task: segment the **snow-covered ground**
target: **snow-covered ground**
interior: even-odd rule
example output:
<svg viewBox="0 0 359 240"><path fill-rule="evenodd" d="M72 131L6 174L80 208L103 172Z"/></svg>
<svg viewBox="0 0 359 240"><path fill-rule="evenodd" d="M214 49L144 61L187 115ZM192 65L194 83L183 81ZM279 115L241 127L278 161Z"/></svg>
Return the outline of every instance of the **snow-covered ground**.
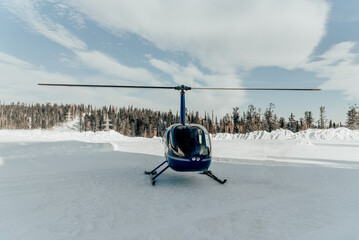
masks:
<svg viewBox="0 0 359 240"><path fill-rule="evenodd" d="M151 169L163 161L163 147L160 138L149 139L125 137L115 132L79 133L73 125L69 124L50 131L34 130L0 130L0 239L168 239L355 239L359 239L359 131L352 131L344 128L325 130L309 130L298 133L280 130L271 133L255 132L244 135L220 134L213 136L213 162L210 169L219 177L228 179L227 184L221 185L206 176L195 173L180 173L169 170L158 178L156 186L152 186L143 171Z"/></svg>

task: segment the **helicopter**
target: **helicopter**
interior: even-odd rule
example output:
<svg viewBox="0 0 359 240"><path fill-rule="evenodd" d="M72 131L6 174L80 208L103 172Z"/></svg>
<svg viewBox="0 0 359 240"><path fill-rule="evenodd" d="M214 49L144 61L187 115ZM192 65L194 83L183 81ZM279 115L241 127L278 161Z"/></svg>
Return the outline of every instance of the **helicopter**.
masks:
<svg viewBox="0 0 359 240"><path fill-rule="evenodd" d="M169 168L178 172L199 172L210 177L222 185L227 182L227 179L221 179L214 175L209 169L212 159L212 148L210 135L206 128L198 124L190 124L186 123L185 92L191 90L229 90L252 91L319 91L322 89L294 88L221 88L199 87L191 87L183 85L170 87L160 86L135 86L113 85L99 85L77 84L58 84L38 83L39 86L66 87L83 87L106 88L131 88L154 89L170 89L180 91L180 123L173 124L164 131L163 140L165 147L164 156L165 154L165 160L151 171L145 171L144 173L149 175L152 185L155 185L157 178L165 171ZM156 171L162 169L158 172Z"/></svg>

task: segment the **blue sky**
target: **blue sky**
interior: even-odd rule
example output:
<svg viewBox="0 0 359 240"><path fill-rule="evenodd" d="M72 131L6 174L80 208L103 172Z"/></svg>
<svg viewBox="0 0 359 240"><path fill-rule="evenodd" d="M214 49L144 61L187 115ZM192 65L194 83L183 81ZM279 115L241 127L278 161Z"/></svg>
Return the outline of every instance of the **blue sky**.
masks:
<svg viewBox="0 0 359 240"><path fill-rule="evenodd" d="M89 0L51 0L47 1L1 0L0 8L0 101L5 102L47 103L84 103L99 106L106 105L146 107L151 109L177 111L179 107L179 94L173 91L112 89L78 89L39 87L37 82L56 83L146 85L173 86L183 84L195 87L273 87L296 88L322 88L323 92L203 92L191 91L186 94L187 106L190 111L213 111L217 116L222 116L237 106L244 112L250 103L263 110L272 102L276 105L275 114L288 118L292 111L297 118L303 117L305 111L312 111L317 119L320 106L325 106L328 119L344 123L349 105L359 101L359 53L358 49L359 33L359 2L354 0L340 1L308 0L277 0L229 1L212 0L184 1L160 0L153 1Z"/></svg>

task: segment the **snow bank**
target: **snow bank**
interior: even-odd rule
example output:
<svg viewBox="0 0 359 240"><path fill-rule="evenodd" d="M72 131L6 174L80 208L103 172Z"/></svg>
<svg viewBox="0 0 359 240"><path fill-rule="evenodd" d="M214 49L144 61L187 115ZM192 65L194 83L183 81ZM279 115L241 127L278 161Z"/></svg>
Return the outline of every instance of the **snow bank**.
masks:
<svg viewBox="0 0 359 240"><path fill-rule="evenodd" d="M0 130L0 142L6 142L19 141L19 140L27 142L37 141L41 142L46 141L66 141L71 140L91 142L125 141L129 142L136 141L136 138L127 137L120 134L114 131L104 132L86 132L66 131L54 129L52 130L40 130Z"/></svg>
<svg viewBox="0 0 359 240"><path fill-rule="evenodd" d="M314 140L359 140L359 130L352 130L345 128L339 128L335 129L326 129L322 130L316 129L307 129L307 130L296 133L296 137L299 138Z"/></svg>
<svg viewBox="0 0 359 240"><path fill-rule="evenodd" d="M271 132L261 131L256 131L244 134L237 134L219 133L212 136L213 140L231 140L235 139L252 140L262 139L269 140L277 139L282 140L295 140L299 143L304 143L310 140L359 140L359 130L352 130L345 128L339 128L335 129L309 129L295 133L288 130L280 129Z"/></svg>
<svg viewBox="0 0 359 240"><path fill-rule="evenodd" d="M140 137L128 137L112 130L107 132L102 131L100 132L80 132L80 128L78 120L76 120L65 123L50 130L0 130L0 142L11 142L18 141L33 142L74 141L78 141L98 143L110 143L114 144L115 151L118 146L113 143L134 142L161 142L161 137L153 137L152 139ZM237 134L219 133L211 136L214 141L221 140L234 140L238 139L245 140L293 140L298 144L311 144L311 140L348 140L359 141L359 130L350 130L346 128L338 128L336 129L309 129L295 133L288 130L280 129L271 132L261 131L256 131L244 134Z"/></svg>
<svg viewBox="0 0 359 240"><path fill-rule="evenodd" d="M125 142L151 141L151 139L140 137L128 137L121 134L115 131L111 130L107 132L103 131L93 132L92 131L80 132L80 127L78 123L78 120L74 120L55 127L50 130L43 130L39 129L31 130L0 130L0 142L11 142L15 141L34 142L39 142L70 141L78 141L98 143ZM159 141L161 138L154 137L153 140Z"/></svg>
<svg viewBox="0 0 359 240"><path fill-rule="evenodd" d="M247 140L266 139L266 140L273 139L282 139L280 140L289 139L294 139L294 133L288 130L279 129L268 133L270 132L262 131L256 131L244 134L239 134L219 133L214 135L211 137L215 140L225 140L240 139Z"/></svg>
<svg viewBox="0 0 359 240"><path fill-rule="evenodd" d="M114 151L133 152L146 154L150 153L154 155L163 156L163 149L161 146L161 139L163 138L155 137L150 139L142 137L128 137L112 130L107 132L103 131L97 132L93 132L89 131L85 132L80 132L79 129L78 121L75 120L64 124L60 126L57 126L50 130L42 130L38 129L32 130L0 130L0 143L13 142L48 142L71 141L76 141L90 143L110 143L112 146ZM140 148L138 144L142 145Z"/></svg>

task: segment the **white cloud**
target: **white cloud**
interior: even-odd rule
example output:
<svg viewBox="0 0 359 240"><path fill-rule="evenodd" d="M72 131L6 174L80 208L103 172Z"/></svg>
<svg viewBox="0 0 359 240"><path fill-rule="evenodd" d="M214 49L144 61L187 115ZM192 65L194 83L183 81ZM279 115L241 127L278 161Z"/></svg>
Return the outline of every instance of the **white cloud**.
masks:
<svg viewBox="0 0 359 240"><path fill-rule="evenodd" d="M355 49L357 44L353 42L342 42L333 46L327 51L319 57L318 56L319 60L311 60L305 63L301 66L304 70L315 72L318 77L322 78L327 79L320 87L327 90L343 90L349 100L359 100L359 53L355 52Z"/></svg>
<svg viewBox="0 0 359 240"><path fill-rule="evenodd" d="M159 84L159 82L147 69L126 66L122 64L114 58L98 51L92 51L88 50L86 43L78 38L64 27L64 26L53 21L48 16L39 13L41 9L41 7L37 1L16 0L14 1L7 1L3 4L12 12L21 19L34 31L72 51L77 58L73 60L62 56L60 60L66 64L79 69L81 64L99 71L103 74L118 78L117 82L150 84ZM55 4L58 14L64 14L63 11L68 11L71 19L75 16L79 16L78 12L70 11L67 6L63 4ZM83 21L83 18L78 21Z"/></svg>
<svg viewBox="0 0 359 240"><path fill-rule="evenodd" d="M70 76L59 73L53 73L46 71L27 62L16 58L7 54L0 52L0 69L1 75L0 92L1 100L17 102L17 101L32 102L41 102L55 100L63 100L67 97L70 97L69 100L71 101L71 95L64 94L59 95L55 90L40 88L36 83L43 82L54 82L75 83L78 81ZM70 93L74 95L74 92Z"/></svg>
<svg viewBox="0 0 359 240"><path fill-rule="evenodd" d="M168 110L168 106L176 106L175 101L175 95L169 96L166 102L168 104L163 104L166 94L154 98L153 94L145 95L139 97L136 93L139 91L121 89L121 90L116 89L80 88L42 87L37 85L37 83L75 83L104 82L108 82L113 79L107 78L103 75L96 75L88 77L77 78L64 74L56 72L51 72L10 55L0 52L0 70L1 74L0 91L0 101L11 102L42 103L48 102L61 103L81 103L92 104L99 106L113 104L124 106L133 104L139 107L153 107L162 110Z"/></svg>
<svg viewBox="0 0 359 240"><path fill-rule="evenodd" d="M68 18L74 26L80 29L84 28L86 26L85 21L81 14L80 15L78 11L74 11L61 1L56 2L55 0L54 3L54 8L57 15L61 17L68 17Z"/></svg>
<svg viewBox="0 0 359 240"><path fill-rule="evenodd" d="M208 86L213 87L217 86L228 87L240 87L241 80L234 74L206 74L199 70L196 66L192 64L188 64L187 66L181 66L176 63L171 61L167 62L157 59L152 58L149 61L152 66L170 75L176 84L182 84L187 85L193 87L199 87Z"/></svg>
<svg viewBox="0 0 359 240"><path fill-rule="evenodd" d="M151 65L156 68L170 75L175 83L179 85L184 84L193 87L202 87L206 86L213 87L239 87L242 81L234 74L206 74L201 71L195 66L191 64L185 66L181 66L173 62L167 62L153 58L149 60ZM246 101L245 96L245 92L241 91L216 91L194 90L187 93L187 106L190 110L195 109L208 112L216 108L216 114L223 115L232 111L231 107L241 105Z"/></svg>
<svg viewBox="0 0 359 240"><path fill-rule="evenodd" d="M156 80L152 73L151 73L145 69L141 68L134 68L126 66L120 63L115 59L104 54L98 51L75 51L76 56L78 57L81 62L93 69L97 69L104 74L120 78L117 80L124 82L138 83L150 85L153 84L159 84L159 81Z"/></svg>
<svg viewBox="0 0 359 240"><path fill-rule="evenodd" d="M0 62L9 64L16 65L22 68L26 68L28 69L32 67L33 66L29 63L25 61L23 61L17 58L2 52L0 52Z"/></svg>
<svg viewBox="0 0 359 240"><path fill-rule="evenodd" d="M352 52L353 43L344 43L336 46L321 56L319 61L308 60L314 49L325 34L325 26L330 6L323 0L263 0L243 1L229 0L224 2L219 0L177 1L170 0L146 1L105 0L101 1L88 0L64 1L52 1L58 8L58 13L78 21L79 26L85 26L83 15L94 20L104 28L118 34L129 32L145 38L161 50L185 52L206 68L206 74L193 64L187 63L182 66L175 62L149 58L149 63L154 67L170 75L176 84L186 84L192 86L226 86L230 87L241 86L241 81L236 74L238 70L247 70L261 66L274 66L290 69L300 68L317 73L319 77L330 79L322 86L328 89L342 89L351 97L358 96L354 77L358 75L356 61L358 55ZM27 98L31 102L42 99L56 99L60 101L65 98L81 102L88 102L88 96L92 96L93 101L108 104L116 102L120 105L133 104L142 107L151 107L162 110L168 110L169 106L177 106L180 98L175 92L141 93L141 98L136 96L135 91L100 90L80 89L62 91L66 94L59 95L59 90L39 90L35 83L40 81L49 82L87 82L129 84L160 84L155 75L144 68L130 67L123 64L116 58L95 50L89 50L87 44L42 10L42 1L5 0L1 3L26 23L30 29L70 50L71 53L61 57L63 62L77 69L91 68L99 72L95 75L75 78L65 74L50 72L0 52L0 72L7 77L6 84L18 89L5 90L1 89L0 96ZM245 102L245 92L202 92L190 91L187 95L189 109L219 109L217 114L231 112L231 108L223 110L222 106L239 106ZM22 96L20 88L27 93ZM80 92L89 94L78 94Z"/></svg>
<svg viewBox="0 0 359 240"><path fill-rule="evenodd" d="M247 69L262 66L276 66L290 69L294 68L309 56L325 34L325 26L330 6L323 0L265 0L243 1L200 0L196 1L189 0L177 1L173 0L143 1L109 0L100 1L88 0L67 0L70 4L105 28L118 33L128 32L136 34L146 39L162 50L186 52L200 61L203 66L208 68L215 72L232 72L239 68Z"/></svg>
<svg viewBox="0 0 359 240"><path fill-rule="evenodd" d="M82 83L77 79L68 75L56 72L49 72L40 67L35 66L27 62L10 55L0 52L0 70L1 74L0 91L0 101L11 102L42 103L48 102L65 103L77 103L92 102L96 104L102 104L107 103L106 98L100 95L99 92L92 89L70 88L61 88L41 87L36 84L39 83ZM94 100L94 99L100 99L104 98L104 101Z"/></svg>
<svg viewBox="0 0 359 240"><path fill-rule="evenodd" d="M5 0L2 4L6 6L8 10L12 12L21 19L33 30L47 38L71 50L78 49L82 50L87 48L86 44L75 36L62 25L54 22L48 17L44 15L39 14L38 7L39 4L34 1L18 0Z"/></svg>

